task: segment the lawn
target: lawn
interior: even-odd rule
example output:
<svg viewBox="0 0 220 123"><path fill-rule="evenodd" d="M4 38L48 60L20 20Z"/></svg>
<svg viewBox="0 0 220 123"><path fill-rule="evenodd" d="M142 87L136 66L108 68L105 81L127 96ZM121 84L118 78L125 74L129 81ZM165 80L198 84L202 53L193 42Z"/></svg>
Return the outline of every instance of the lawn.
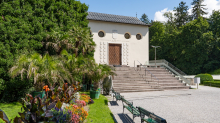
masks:
<svg viewBox="0 0 220 123"><path fill-rule="evenodd" d="M100 95L99 99L94 99L94 104L91 104L90 107L89 114L87 118L87 123L114 123L114 120L113 115L110 110L108 106L108 101L106 97L102 95Z"/></svg>
<svg viewBox="0 0 220 123"><path fill-rule="evenodd" d="M21 109L22 105L20 103L16 102L12 103L0 103L0 109L4 111L7 116L8 116L9 120L13 119L17 116L19 116L18 112L21 112ZM1 119L0 118L0 123L4 123L5 122Z"/></svg>

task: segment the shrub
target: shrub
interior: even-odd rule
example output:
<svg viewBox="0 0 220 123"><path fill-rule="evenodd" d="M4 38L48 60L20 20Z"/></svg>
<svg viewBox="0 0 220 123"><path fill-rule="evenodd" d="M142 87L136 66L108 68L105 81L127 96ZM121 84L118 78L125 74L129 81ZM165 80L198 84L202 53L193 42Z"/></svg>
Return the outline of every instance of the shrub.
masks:
<svg viewBox="0 0 220 123"><path fill-rule="evenodd" d="M103 81L103 89L106 95L109 95L109 93L111 89L112 83L112 79L108 77L106 77Z"/></svg>
<svg viewBox="0 0 220 123"><path fill-rule="evenodd" d="M201 84L203 84L204 81L214 81L212 76L209 74L199 74L194 77L200 77Z"/></svg>
<svg viewBox="0 0 220 123"><path fill-rule="evenodd" d="M1 99L3 95L3 91L5 87L3 83L4 83L4 80L2 79L0 79L0 99Z"/></svg>
<svg viewBox="0 0 220 123"><path fill-rule="evenodd" d="M220 81L204 81L203 84L207 86L218 87L220 87Z"/></svg>
<svg viewBox="0 0 220 123"><path fill-rule="evenodd" d="M0 100L2 102L12 102L20 100L21 98L25 96L25 94L30 92L30 88L33 87L33 82L32 78L31 80L26 80L28 79L21 80L20 77L16 77L15 79L9 79L9 81L2 81L2 85L1 83L0 86L3 86L3 90L2 93L0 89L0 98L1 96Z"/></svg>

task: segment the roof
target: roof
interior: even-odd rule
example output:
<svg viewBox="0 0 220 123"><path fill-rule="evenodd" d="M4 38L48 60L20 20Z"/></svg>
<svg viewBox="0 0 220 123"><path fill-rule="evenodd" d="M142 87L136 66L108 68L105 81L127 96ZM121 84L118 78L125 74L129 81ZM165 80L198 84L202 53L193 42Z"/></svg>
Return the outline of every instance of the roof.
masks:
<svg viewBox="0 0 220 123"><path fill-rule="evenodd" d="M104 21L109 22L122 23L131 24L140 25L151 26L148 24L146 24L138 19L139 18L134 17L124 16L118 15L108 14L93 12L88 12L88 14L87 19L90 20Z"/></svg>

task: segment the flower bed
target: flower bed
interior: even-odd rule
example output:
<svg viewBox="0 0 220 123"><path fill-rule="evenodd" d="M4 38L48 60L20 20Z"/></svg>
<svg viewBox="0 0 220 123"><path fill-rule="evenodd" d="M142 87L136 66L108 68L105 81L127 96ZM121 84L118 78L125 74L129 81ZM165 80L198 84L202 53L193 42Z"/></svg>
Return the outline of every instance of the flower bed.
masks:
<svg viewBox="0 0 220 123"><path fill-rule="evenodd" d="M88 105L90 101L90 97L88 95L84 94L79 94L78 91L81 87L73 85L70 86L69 87L67 83L62 86L62 88L60 87L53 88L52 86L49 90L49 86L44 86L43 90L44 89L46 93L44 97L41 100L40 95L34 97L28 93L25 99L24 97L23 100L22 105L23 109L23 113L19 113L20 117L16 117L14 120L15 123L19 123L21 121L29 123L40 122L50 122L50 121L58 123L83 123L86 118L87 118L88 114L88 112L84 110L84 106Z"/></svg>

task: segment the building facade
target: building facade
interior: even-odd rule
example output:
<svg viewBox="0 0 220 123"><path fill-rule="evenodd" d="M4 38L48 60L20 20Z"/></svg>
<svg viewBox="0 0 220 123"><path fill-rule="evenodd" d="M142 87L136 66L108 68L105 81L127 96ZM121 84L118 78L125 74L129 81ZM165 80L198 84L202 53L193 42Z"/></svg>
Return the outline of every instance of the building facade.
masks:
<svg viewBox="0 0 220 123"><path fill-rule="evenodd" d="M123 65L134 66L134 62L136 62L136 66L139 60L142 64L149 62L149 26L151 26L144 23L137 18L133 17L122 16L116 15L106 14L91 12L87 12L89 13L87 17L89 21L89 27L91 28L91 32L93 35L93 40L95 41L96 45L94 57L97 63L101 64L116 65Z"/></svg>

